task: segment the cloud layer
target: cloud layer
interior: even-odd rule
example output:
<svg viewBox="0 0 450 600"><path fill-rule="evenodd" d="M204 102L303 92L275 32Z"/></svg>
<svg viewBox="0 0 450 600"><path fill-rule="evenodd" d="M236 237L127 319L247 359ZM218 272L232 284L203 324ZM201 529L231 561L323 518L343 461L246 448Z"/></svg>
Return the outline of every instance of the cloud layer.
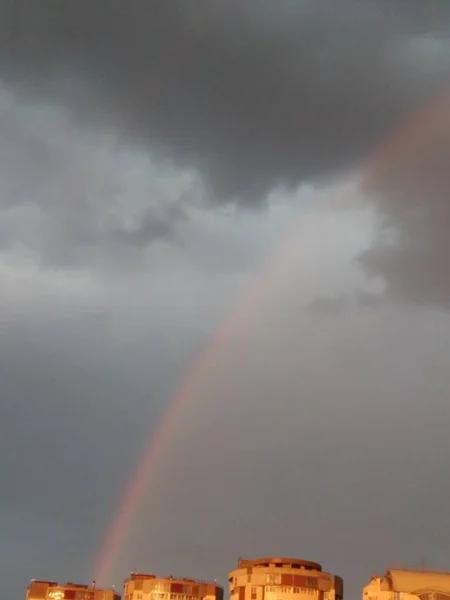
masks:
<svg viewBox="0 0 450 600"><path fill-rule="evenodd" d="M425 11L419 3L345 2L340 3L286 2L221 0L213 3L200 0L191 3L135 0L132 5L98 0L59 3L48 0L42 2L2 3L2 22L10 35L3 35L4 72L46 87L47 95L57 96L58 92L88 120L112 120L125 136L144 140L152 150L199 169L218 198L240 197L259 202L275 184L295 185L303 179L329 174L362 162L375 144L386 137L401 117L417 109L448 81L449 64L448 43L442 37L447 31L449 8L445 3L434 3L434 10Z"/></svg>
<svg viewBox="0 0 450 600"><path fill-rule="evenodd" d="M49 0L16 3L4 1L0 4L2 28L2 74L25 94L68 105L83 122L113 129L113 148L124 140L144 143L151 155L199 173L208 200L217 199L262 204L275 186L296 187L301 181L327 179L341 171L365 165L380 145L450 85L449 5L437 0L424 7L420 2L359 2L348 0L339 3L287 2L218 0L214 2L199 0L191 3L135 0L132 5L98 0L59 3ZM382 213L399 235L400 247L386 251L383 245L364 258L363 263L385 278L396 294L409 299L448 305L449 295L442 280L447 236L443 233L448 137L442 132L432 160L429 146L420 150L423 160L412 170L391 171L389 179L370 187ZM73 191L74 182L87 178L86 167L73 167L63 180L64 196L54 189L65 223L47 239L47 259L55 255L54 245L63 238L69 246L60 260L82 261L75 247L79 239L88 244L92 241L92 207L83 190ZM178 222L186 217L180 205L163 206L156 214L152 207L142 212L139 223L125 230L111 218L104 233L113 245L141 246L151 239L170 237ZM63 171L60 156L52 160L31 141L26 155L19 158L30 176L46 169ZM21 188L33 181L33 202L36 196L33 177L20 183ZM9 150L3 164L15 158ZM5 121L5 137L12 125ZM112 194L109 188L100 193Z"/></svg>
<svg viewBox="0 0 450 600"><path fill-rule="evenodd" d="M450 182L449 170L450 142L449 116L450 96L448 92L441 96L400 130L389 145L378 156L366 182L366 188L372 200L383 216L378 244L363 255L362 260L371 273L381 275L389 282L390 290L398 299L449 308L450 304L450 289L446 275L450 244L449 230L450 208L448 193Z"/></svg>
<svg viewBox="0 0 450 600"><path fill-rule="evenodd" d="M415 2L284 0L77 0L0 0L0 382L0 516L5 600L17 599L30 576L87 580L120 494L150 435L154 434L182 377L231 311L241 314L218 368L192 398L168 445L119 560L115 583L131 568L223 579L239 554L294 554L317 560L347 579L348 598L356 598L369 573L393 563L445 565L448 462L448 314L450 291L448 281L449 157L450 7L448 1ZM247 289L254 291L252 304L243 311L241 297Z"/></svg>

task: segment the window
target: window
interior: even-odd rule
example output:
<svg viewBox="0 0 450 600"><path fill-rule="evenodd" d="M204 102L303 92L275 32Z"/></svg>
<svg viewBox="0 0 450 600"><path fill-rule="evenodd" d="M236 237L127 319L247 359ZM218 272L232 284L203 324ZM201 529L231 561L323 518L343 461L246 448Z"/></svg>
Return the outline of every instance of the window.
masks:
<svg viewBox="0 0 450 600"><path fill-rule="evenodd" d="M300 593L300 588L296 587L293 588L293 593L296 594Z"/></svg>

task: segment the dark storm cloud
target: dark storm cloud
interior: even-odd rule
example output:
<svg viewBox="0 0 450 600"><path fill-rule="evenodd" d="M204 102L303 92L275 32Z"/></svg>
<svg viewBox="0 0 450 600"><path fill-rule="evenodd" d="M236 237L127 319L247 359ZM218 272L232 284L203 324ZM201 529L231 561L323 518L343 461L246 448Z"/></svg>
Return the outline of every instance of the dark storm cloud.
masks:
<svg viewBox="0 0 450 600"><path fill-rule="evenodd" d="M450 284L448 276L448 258L450 254L450 169L450 130L448 125L450 114L450 94L446 93L430 106L425 114L419 115L402 130L390 146L382 152L373 166L366 183L366 189L383 216L378 244L363 254L361 260L370 273L384 277L388 282L390 291L395 297L409 301L450 308Z"/></svg>
<svg viewBox="0 0 450 600"><path fill-rule="evenodd" d="M450 8L446 2L429 2L426 9L421 2L335 2L203 1L135 0L131 2L92 0L57 2L53 0L9 2L1 1L3 75L47 93L49 97L70 102L86 119L112 120L126 136L145 141L153 151L200 168L213 193L222 198L236 195L260 201L275 183L295 184L302 179L330 173L362 161L374 143L383 138L403 115L421 105L442 83L450 62L419 71L409 43L419 35L444 35L449 24Z"/></svg>
<svg viewBox="0 0 450 600"><path fill-rule="evenodd" d="M189 1L137 0L125 3L118 0L1 1L1 75L26 97L70 106L83 124L102 124L116 131L120 139L138 141L155 156L198 168L211 198L261 202L275 185L293 186L305 179L319 179L364 163L378 145L450 83L450 7L447 1L414 2L352 1L331 2L248 0ZM428 159L411 177L404 169L392 185L368 186L391 227L400 230L400 244L395 248L379 245L362 260L371 271L383 276L396 294L414 300L448 304L450 296L442 275L445 271L447 206L444 151L441 145L435 156L442 168ZM93 245L105 243L105 234L96 228L100 198L94 185L67 195L67 178L63 177L64 195L69 196L42 252L46 262L85 263ZM17 203L25 194L37 201L35 183L46 171L63 173L69 157L49 155L50 149L30 138L27 129L25 155L21 144L3 144L2 165L21 163L25 175L9 183L2 202ZM173 215L147 212L131 230L119 223L107 234L108 244L141 248L154 240L173 236ZM14 138L14 125L2 119L3 140ZM96 209L88 205L84 196L95 194ZM79 243L88 248L80 257ZM104 205L110 190L102 191ZM44 196L50 186L44 181Z"/></svg>

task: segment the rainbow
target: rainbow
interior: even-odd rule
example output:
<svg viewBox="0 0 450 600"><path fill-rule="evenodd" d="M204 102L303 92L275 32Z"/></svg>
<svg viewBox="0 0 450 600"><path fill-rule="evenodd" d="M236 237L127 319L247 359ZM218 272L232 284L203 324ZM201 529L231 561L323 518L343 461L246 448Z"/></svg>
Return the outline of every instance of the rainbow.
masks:
<svg viewBox="0 0 450 600"><path fill-rule="evenodd" d="M170 405L157 430L156 435L149 438L141 459L134 471L119 503L104 540L96 563L94 579L98 582L107 583L141 501L151 482L152 475L170 438L172 431L179 420L189 401L194 398L205 381L223 361L223 357L229 341L235 333L255 315L255 307L259 306L273 285L274 276L278 276L287 262L297 235L297 227L271 259L269 264L249 287L213 338L187 372L171 400ZM442 124L450 122L450 92L445 92L439 99L422 110L401 127L366 160L357 171L357 181L366 183L370 186L386 180L394 173L404 168L410 168L413 157L417 155L417 149L423 139L432 131L442 128ZM339 199L333 198L334 206ZM345 195L340 199L345 202Z"/></svg>
<svg viewBox="0 0 450 600"><path fill-rule="evenodd" d="M220 363L229 341L255 314L255 310L266 295L266 290L271 287L274 275L278 275L280 271L280 264L285 264L291 252L291 244L286 244L271 261L262 275L250 285L238 303L238 307L234 310L221 326L213 338L187 372L171 401L170 406L158 427L156 435L149 439L140 462L134 471L126 488L103 544L97 563L94 580L102 583L108 579L135 514L150 482L151 477L174 428L190 399L194 397L201 385ZM293 235L290 240L296 240Z"/></svg>

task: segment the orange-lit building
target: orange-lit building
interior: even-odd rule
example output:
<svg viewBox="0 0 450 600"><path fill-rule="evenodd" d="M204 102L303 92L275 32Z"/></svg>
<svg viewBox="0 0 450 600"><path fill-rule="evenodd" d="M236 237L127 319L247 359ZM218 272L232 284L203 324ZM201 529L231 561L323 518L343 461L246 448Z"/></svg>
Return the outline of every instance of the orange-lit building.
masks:
<svg viewBox="0 0 450 600"><path fill-rule="evenodd" d="M26 600L121 600L121 596L112 589L97 589L94 582L91 586L82 584L70 583L62 584L52 581L44 581L32 580L26 591Z"/></svg>
<svg viewBox="0 0 450 600"><path fill-rule="evenodd" d="M450 600L450 572L439 572L420 570L396 569L388 569L383 576L374 574L367 585L363 589L362 600Z"/></svg>
<svg viewBox="0 0 450 600"><path fill-rule="evenodd" d="M128 579L124 581L124 600L223 600L223 588L214 582L206 582L190 579L182 579L171 577L161 578L154 575L132 573Z"/></svg>
<svg viewBox="0 0 450 600"><path fill-rule="evenodd" d="M343 600L343 579L322 571L322 566L314 562L290 558L267 557L254 560L239 559L237 568L229 573L229 582L230 600Z"/></svg>

